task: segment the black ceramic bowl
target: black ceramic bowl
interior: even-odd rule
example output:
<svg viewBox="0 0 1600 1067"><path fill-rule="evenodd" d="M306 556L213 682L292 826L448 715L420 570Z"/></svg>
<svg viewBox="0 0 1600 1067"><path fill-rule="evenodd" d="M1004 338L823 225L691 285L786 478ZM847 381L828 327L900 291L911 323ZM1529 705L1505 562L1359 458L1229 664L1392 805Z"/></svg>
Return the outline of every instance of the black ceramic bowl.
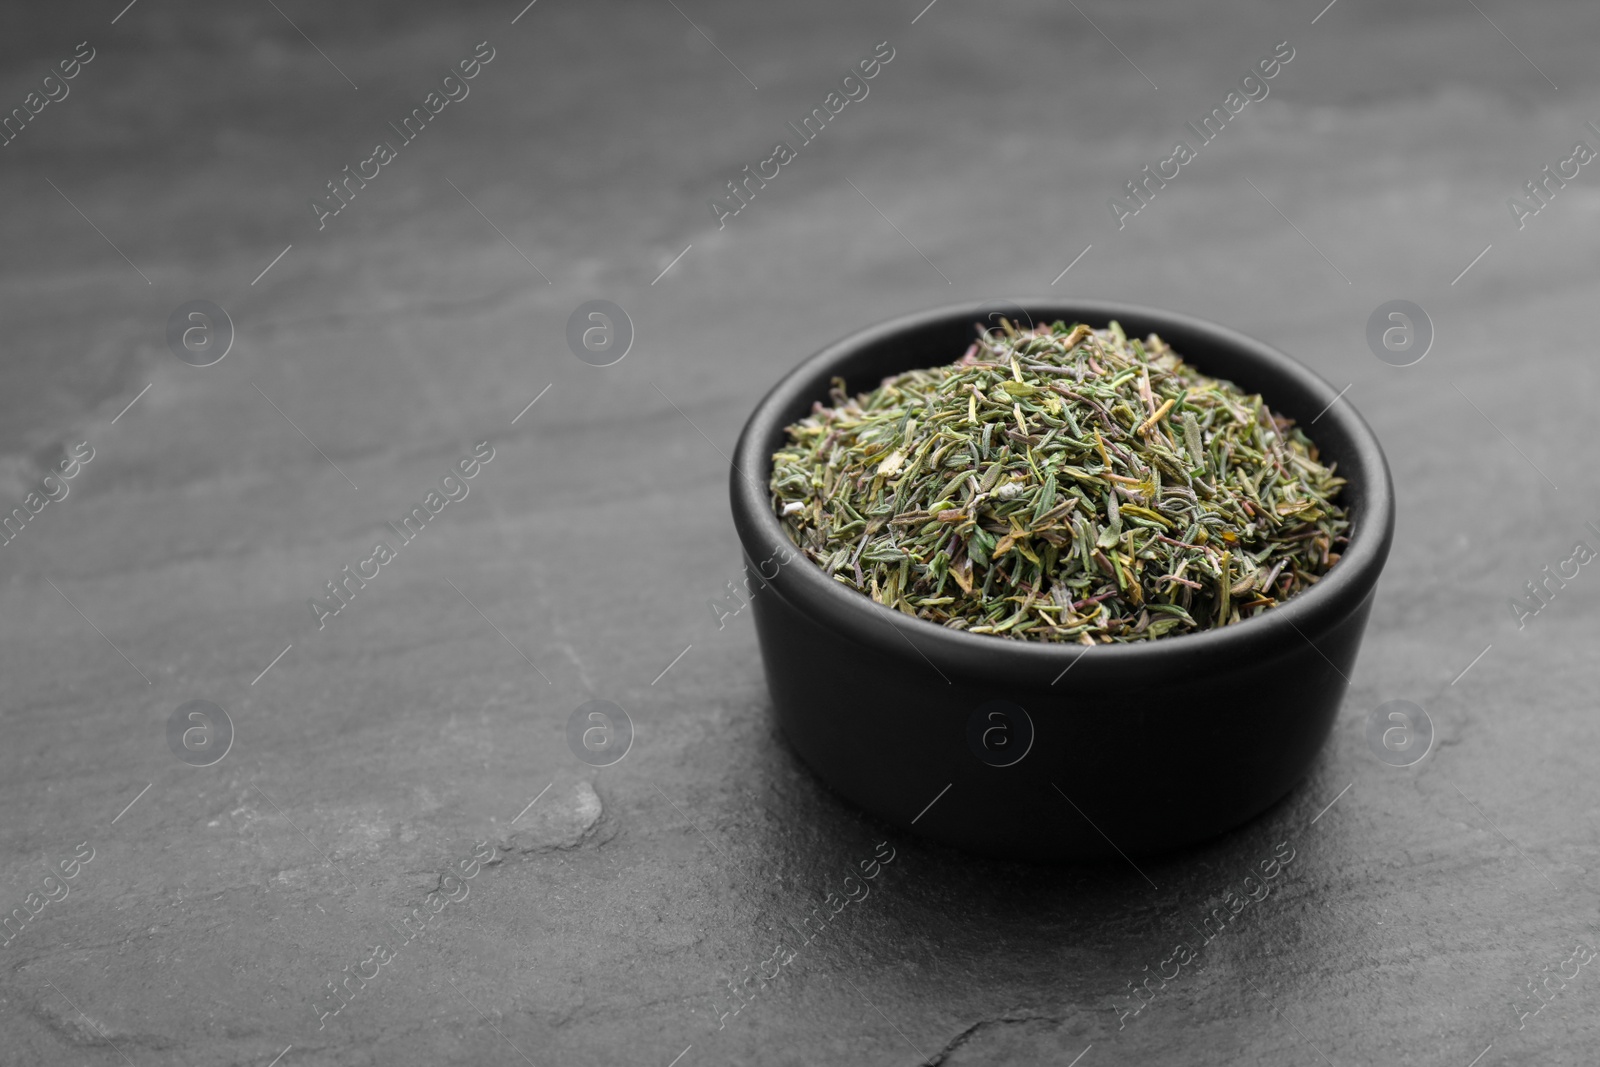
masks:
<svg viewBox="0 0 1600 1067"><path fill-rule="evenodd" d="M1308 427L1323 456L1348 480L1342 498L1353 524L1344 555L1318 584L1263 614L1223 628L1140 643L1088 647L959 632L890 609L833 580L795 548L773 513L766 487L786 426L806 415L840 375L853 393L870 390L888 375L951 362L964 352L994 303L939 308L872 326L824 349L791 372L757 405L737 445L731 479L732 508L753 593L751 604L771 695L783 730L802 758L837 792L888 822L946 844L1005 858L1064 859L1156 852L1190 844L1237 826L1276 802L1304 775L1329 732L1348 683L1394 528L1393 488L1384 456L1369 426L1333 388L1295 360L1251 338L1185 315L1135 306L1044 300L1020 302L1035 322L1121 323L1130 337L1158 333L1197 369L1263 396L1271 407Z"/></svg>

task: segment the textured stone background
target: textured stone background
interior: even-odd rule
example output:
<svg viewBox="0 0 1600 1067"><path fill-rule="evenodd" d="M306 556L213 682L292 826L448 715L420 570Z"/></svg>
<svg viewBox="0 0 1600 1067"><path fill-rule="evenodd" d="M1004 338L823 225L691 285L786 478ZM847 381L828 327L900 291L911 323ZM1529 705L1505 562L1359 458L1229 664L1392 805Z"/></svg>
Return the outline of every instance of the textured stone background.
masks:
<svg viewBox="0 0 1600 1067"><path fill-rule="evenodd" d="M89 440L96 458L0 555L0 912L23 906L57 861L88 841L95 859L0 952L0 1061L22 1064L534 1064L927 1063L1443 1064L1592 1061L1600 978L1586 970L1520 1031L1513 1002L1597 929L1595 656L1600 583L1587 569L1519 632L1507 601L1600 519L1593 437L1597 192L1587 170L1519 233L1504 201L1600 120L1599 8L1575 3L1214 4L891 3L568 2L433 5L194 4L98 2L6 13L0 104L9 109L84 38L97 57L0 157L4 386L0 391L0 503L13 508L66 444ZM1386 443L1401 500L1397 540L1342 718L1314 771L1282 804L1239 832L1183 855L1127 864L1046 869L975 861L885 829L826 793L775 733L748 616L717 626L706 602L740 573L722 460L754 400L786 369L830 339L890 315L944 301L1046 292L1127 300L1187 310L1269 340L1344 387ZM1105 199L1283 39L1297 55L1218 140L1119 232ZM705 201L885 38L897 52L870 90L720 232ZM319 633L305 602L483 438L497 457L427 531ZM470 90L319 233L305 202L484 39L497 53ZM1285 876L1121 1031L1114 1005L1281 840L1296 850ZM362 960L479 840L500 856L338 1016L317 1027L323 984ZM728 980L745 978L886 837L897 855L872 886L722 1029ZM163 341L167 315L195 297L224 304L238 329L233 351L208 369L180 364ZM1378 362L1363 340L1368 313L1394 297L1421 303L1438 332L1429 357L1404 370ZM566 316L592 296L625 306L638 332L627 359L596 370L567 352ZM1438 736L1430 756L1409 770L1383 765L1364 740L1368 713L1392 698L1425 706ZM621 764L595 771L567 751L567 716L595 696L628 709L638 738ZM198 770L167 750L167 717L188 699L215 700L238 730L226 759ZM1108 752L1139 789L1139 751Z"/></svg>

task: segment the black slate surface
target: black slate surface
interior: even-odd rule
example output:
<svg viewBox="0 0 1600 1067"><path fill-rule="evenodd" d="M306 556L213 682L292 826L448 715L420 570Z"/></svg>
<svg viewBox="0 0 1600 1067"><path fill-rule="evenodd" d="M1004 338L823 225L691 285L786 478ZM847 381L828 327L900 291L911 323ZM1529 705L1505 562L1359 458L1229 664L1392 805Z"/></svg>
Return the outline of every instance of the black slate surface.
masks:
<svg viewBox="0 0 1600 1067"><path fill-rule="evenodd" d="M0 553L0 910L26 915L0 953L0 1058L9 1063L926 1063L1485 1064L1590 1061L1599 991L1574 944L1596 933L1595 594L1587 565L1520 627L1509 602L1600 522L1592 444L1596 192L1586 166L1520 228L1506 201L1581 140L1600 148L1600 87L1590 58L1600 13L1577 3L1189 5L589 3L426 6L139 3L8 13L0 104L16 106L86 39L95 56L0 154L5 387L0 390L0 502L11 509L80 441L94 456ZM1226 323L1291 352L1348 393L1389 450L1401 507L1396 543L1339 725L1309 779L1252 825L1191 852L1128 864L1042 868L977 861L887 829L830 796L774 731L748 614L719 621L710 606L741 566L726 506L724 457L753 401L796 360L862 324L949 300L1042 292L1152 303ZM1295 58L1120 231L1105 202L1283 40ZM494 460L322 630L306 604L486 439ZM306 204L482 42L495 57L322 231ZM884 40L895 58L725 229L706 206ZM1242 906L1136 1016L1126 999L1262 862L1293 851L1265 898ZM625 360L595 369L567 350L567 316L593 297L624 306L637 334ZM637 735L623 762L595 770L568 751L567 717L591 698L626 708ZM226 359L194 368L167 349L168 315L196 298L223 305L237 332ZM1398 369L1368 351L1367 317L1393 298L1421 304L1436 335L1424 361ZM225 708L236 736L221 762L191 768L168 750L168 720L191 699ZM1392 699L1425 708L1435 739L1414 767L1385 766L1366 739L1369 716ZM785 965L773 954L883 841L894 860ZM330 982L366 965L378 943L394 956L339 1015L322 1018ZM424 934L404 944L403 918L438 906ZM1108 751L1139 789L1140 755Z"/></svg>

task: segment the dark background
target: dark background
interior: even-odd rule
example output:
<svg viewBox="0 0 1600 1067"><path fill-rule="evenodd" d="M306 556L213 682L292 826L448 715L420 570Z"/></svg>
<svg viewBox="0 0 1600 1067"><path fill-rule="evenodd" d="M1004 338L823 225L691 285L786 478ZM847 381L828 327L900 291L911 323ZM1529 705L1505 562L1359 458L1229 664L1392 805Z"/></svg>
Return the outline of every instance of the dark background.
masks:
<svg viewBox="0 0 1600 1067"><path fill-rule="evenodd" d="M1600 121L1592 3L1107 4L587 2L460 4L114 3L8 9L0 49L0 108L12 108L85 38L97 56L0 156L5 385L0 391L0 511L17 506L68 444L89 440L95 459L0 554L0 913L20 907L80 841L96 858L0 952L0 1059L7 1063L384 1064L1052 1063L1486 1064L1591 1060L1600 980L1585 970L1520 1030L1515 1003L1596 932L1595 591L1588 567L1520 631L1507 601L1600 521L1594 454L1597 194L1588 168L1519 232L1505 201ZM775 733L748 613L718 623L709 605L742 566L727 510L724 457L753 402L798 359L861 325L945 301L1042 293L1147 303L1196 314L1268 340L1342 387L1385 442L1399 494L1398 535L1342 716L1310 778L1254 824L1187 854L1124 865L1041 868L976 861L885 828L830 796ZM308 600L484 438L497 452L473 486L319 633ZM472 86L320 233L306 203L483 40L497 53ZM1285 39L1296 56L1227 130L1119 232L1105 201ZM896 58L722 231L705 203L886 39ZM321 1031L315 1004L482 839L504 856ZM1122 1031L1115 1006L1281 840L1296 850L1286 874ZM872 888L720 1031L728 979L746 977L885 838L898 852ZM620 303L638 333L627 359L598 370L567 350L567 315L591 297ZM567 716L592 697L621 704L637 728L627 759L595 771L567 749ZM193 298L224 305L238 336L223 362L197 369L167 350L167 316ZM1420 303L1437 333L1426 360L1396 369L1367 349L1368 314L1397 297ZM225 708L237 737L222 762L196 769L168 750L168 718L196 698ZM1425 760L1387 767L1365 737L1373 709L1400 698L1425 708L1436 736ZM1139 790L1140 752L1107 752Z"/></svg>

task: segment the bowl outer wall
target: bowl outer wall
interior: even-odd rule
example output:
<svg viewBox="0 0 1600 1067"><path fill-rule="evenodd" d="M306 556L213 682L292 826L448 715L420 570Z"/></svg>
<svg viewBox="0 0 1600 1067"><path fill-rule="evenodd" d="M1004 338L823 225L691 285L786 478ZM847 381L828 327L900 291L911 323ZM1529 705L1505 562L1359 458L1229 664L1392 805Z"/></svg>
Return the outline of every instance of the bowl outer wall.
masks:
<svg viewBox="0 0 1600 1067"><path fill-rule="evenodd" d="M906 743L909 736L951 735L953 721L985 698L1004 697L1029 708L1041 750L1032 772L1008 767L1009 779L998 779L954 737L954 747L982 774L974 785L997 801L1050 767L1052 747L1067 733L1083 734L1083 722L1100 718L1110 735L1078 738L1074 746L1113 744L1137 723L1139 759L1151 760L1166 743L1148 727L1177 709L1188 715L1167 731L1198 757L1189 723L1212 727L1211 757L1226 772L1228 749L1256 753L1233 770L1257 781L1219 794L1212 821L1237 822L1241 805L1259 810L1286 791L1308 766L1337 712L1394 528L1393 488L1381 448L1360 415L1327 383L1290 357L1239 333L1183 315L1129 305L1044 299L1017 302L1037 321L1121 322L1129 337L1158 333L1188 362L1209 375L1231 381L1304 426L1317 417L1314 441L1348 481L1342 498L1352 512L1351 538L1340 562L1314 587L1262 615L1220 629L1138 644L1074 646L961 633L888 609L826 576L795 549L772 512L765 484L785 427L809 412L836 374L856 393L897 372L947 363L964 351L993 301L919 312L863 330L829 346L790 373L756 407L739 441L730 475L734 518L752 574L753 606L774 702L792 743L829 783L892 821L901 821L863 777L915 778L916 765L944 766L943 748ZM892 720L896 729L866 747L889 745L858 768L830 734L874 733ZM1136 818L1120 832L1157 848L1171 834L1145 833ZM885 704L927 707L926 720L893 713ZM771 562L784 550L794 555L787 566ZM919 750L910 763L892 754ZM1276 764L1262 747L1281 749ZM1265 730L1254 742L1240 731ZM1079 765L1074 780L1087 789ZM1088 795L1095 808L1107 798Z"/></svg>
<svg viewBox="0 0 1600 1067"><path fill-rule="evenodd" d="M1197 673L1187 680L1147 686L1134 679L1111 684L1077 683L1070 674L1056 688L999 681L977 685L947 681L928 666L888 664L873 648L845 639L777 596L756 596L751 605L768 685L783 733L796 752L835 791L890 823L947 844L1005 859L1059 860L1159 852L1199 842L1251 819L1287 793L1312 763L1338 714L1346 683L1334 663L1351 664L1364 629L1371 597L1319 639L1320 650L1304 644L1284 655L1227 672ZM1026 709L1034 733L1025 757L1010 767L991 767L975 758L968 731L971 720L996 698Z"/></svg>

